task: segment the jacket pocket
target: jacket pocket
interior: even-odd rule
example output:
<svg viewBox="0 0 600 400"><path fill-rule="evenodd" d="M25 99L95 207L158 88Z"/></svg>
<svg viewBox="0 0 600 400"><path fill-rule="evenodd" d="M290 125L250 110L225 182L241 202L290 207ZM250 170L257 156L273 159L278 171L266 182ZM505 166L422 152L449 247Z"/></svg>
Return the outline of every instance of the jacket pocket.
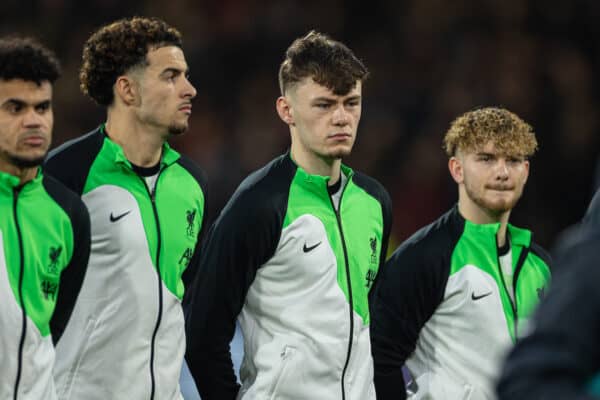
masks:
<svg viewBox="0 0 600 400"><path fill-rule="evenodd" d="M453 381L451 378L438 374L427 372L415 379L413 387L414 393L409 391L408 400L473 400L473 386L469 384L463 384Z"/></svg>
<svg viewBox="0 0 600 400"><path fill-rule="evenodd" d="M273 380L273 382L269 391L269 400L275 400L281 387L285 384L286 378L290 369L291 364L297 351L295 347L285 345L280 355L280 363L279 368Z"/></svg>
<svg viewBox="0 0 600 400"><path fill-rule="evenodd" d="M89 344L91 336L97 323L97 318L89 317L81 334L82 341L80 342L72 364L66 373L66 377L62 386L59 390L59 398L64 399L69 399L71 395L71 390L76 379L77 374Z"/></svg>

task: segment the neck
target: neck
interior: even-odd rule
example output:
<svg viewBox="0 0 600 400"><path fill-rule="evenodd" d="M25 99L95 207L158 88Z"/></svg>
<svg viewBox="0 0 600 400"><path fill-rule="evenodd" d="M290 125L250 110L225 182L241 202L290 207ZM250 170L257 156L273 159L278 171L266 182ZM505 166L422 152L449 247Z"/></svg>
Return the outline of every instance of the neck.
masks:
<svg viewBox="0 0 600 400"><path fill-rule="evenodd" d="M340 178L341 164L341 158L328 158L319 156L312 152L306 150L302 147L297 145L295 146L293 142L290 150L291 156L295 163L310 174L330 177L327 185L331 186L337 183Z"/></svg>
<svg viewBox="0 0 600 400"><path fill-rule="evenodd" d="M38 166L32 167L18 167L12 164L5 163L0 161L0 171L1 171L16 177L19 178L19 185L22 185L32 180L36 177L38 170Z"/></svg>
<svg viewBox="0 0 600 400"><path fill-rule="evenodd" d="M140 124L133 113L128 113L113 107L108 110L107 116L106 129L111 139L121 146L127 159L134 164L143 167L150 167L156 165L160 160L162 152L162 147L168 135L164 132L160 131L153 127L144 124Z"/></svg>
<svg viewBox="0 0 600 400"><path fill-rule="evenodd" d="M498 213L482 208L471 200L468 196L459 189L459 197L458 208L461 215L467 220L476 224L482 224L501 223L497 233L497 242L498 246L503 246L506 241L506 235L508 222L510 214L510 210L504 212Z"/></svg>

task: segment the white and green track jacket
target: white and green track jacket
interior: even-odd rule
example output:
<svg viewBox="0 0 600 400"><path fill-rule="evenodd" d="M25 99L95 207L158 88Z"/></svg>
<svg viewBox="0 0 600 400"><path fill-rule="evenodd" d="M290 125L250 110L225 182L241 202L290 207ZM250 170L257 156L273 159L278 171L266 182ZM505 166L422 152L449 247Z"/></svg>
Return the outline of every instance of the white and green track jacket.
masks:
<svg viewBox="0 0 600 400"><path fill-rule="evenodd" d="M298 167L286 153L247 178L237 190L213 226L203 252L192 304L186 319L188 345L186 358L203 400L257 399L321 399L374 400L373 371L369 334L369 292L386 252L391 220L391 207L388 194L382 186L371 178L342 166L344 184L337 208L328 191L328 178L309 174ZM239 321L244 337L244 358L240 373L243 386L239 389L234 377L228 343L234 335L236 317Z"/></svg>
<svg viewBox="0 0 600 400"><path fill-rule="evenodd" d="M507 231L512 253L514 301L511 297L499 261L496 237L500 224L475 224L463 219L456 206L433 223L421 229L399 247L390 258L383 269L372 302L372 336L377 400L406 399L402 369L405 362L414 379L412 400L495 400L494 384L499 374L502 361L508 350L521 334L529 317L543 295L550 279L550 263L545 251L533 242L531 232L509 224Z"/></svg>
<svg viewBox="0 0 600 400"><path fill-rule="evenodd" d="M13 400L39 399L56 400L56 392L52 372L55 355L53 343L59 339L71 314L85 274L90 246L90 225L88 213L78 196L50 177L40 173L32 180L20 186L18 177L0 172L0 399Z"/></svg>
<svg viewBox="0 0 600 400"><path fill-rule="evenodd" d="M143 177L137 174L119 146L108 137L102 126L83 137L67 143L51 154L47 164L47 169L81 196L90 213L92 242L88 270L73 315L62 338L57 346L56 377L59 399L164 400L181 399L179 379L185 346L184 318L181 306L185 289L191 280L199 245L199 237L205 211L205 185L200 171L195 165L165 144L160 167L153 190L149 189Z"/></svg>

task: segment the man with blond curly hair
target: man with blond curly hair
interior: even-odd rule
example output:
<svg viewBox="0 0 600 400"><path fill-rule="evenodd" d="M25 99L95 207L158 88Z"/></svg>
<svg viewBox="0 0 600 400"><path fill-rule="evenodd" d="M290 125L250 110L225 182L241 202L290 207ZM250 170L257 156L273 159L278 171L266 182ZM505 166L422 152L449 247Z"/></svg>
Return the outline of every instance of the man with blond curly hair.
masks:
<svg viewBox="0 0 600 400"><path fill-rule="evenodd" d="M537 141L531 127L512 112L499 108L482 108L465 113L453 122L444 139L444 148L448 156L450 174L458 186L459 197L457 205L433 223L421 229L399 247L385 265L372 304L371 340L375 366L375 384L378 400L406 398L402 368L405 363L414 379L409 388L409 399L494 399L494 385L502 358L524 330L525 323L545 291L550 279L549 259L544 250L533 242L531 232L509 224L509 216L522 194L529 172L529 158L537 150Z"/></svg>
<svg viewBox="0 0 600 400"><path fill-rule="evenodd" d="M191 161L168 146L168 137L186 132L196 90L187 79L188 67L183 53L181 35L177 30L158 19L136 17L115 22L99 28L85 43L80 78L82 91L107 110L107 120L91 132L62 146L51 154L46 165L48 171L81 196L89 211L91 220L92 248L87 273L71 319L58 345L55 372L59 399L92 399L181 400L179 377L185 349L184 318L182 307L184 292L190 285L195 268L205 207L205 186L203 174Z"/></svg>

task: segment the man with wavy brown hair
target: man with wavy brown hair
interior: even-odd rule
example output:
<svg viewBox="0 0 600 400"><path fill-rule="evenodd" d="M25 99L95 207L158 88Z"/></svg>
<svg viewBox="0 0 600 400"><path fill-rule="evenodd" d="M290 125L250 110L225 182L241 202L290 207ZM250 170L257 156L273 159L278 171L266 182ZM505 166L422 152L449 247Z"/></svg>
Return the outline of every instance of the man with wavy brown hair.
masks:
<svg viewBox="0 0 600 400"><path fill-rule="evenodd" d="M185 290L191 282L197 255L205 207L205 186L203 174L191 161L168 146L167 139L186 130L196 91L187 78L188 68L183 52L181 35L177 30L158 19L136 17L115 22L99 28L85 43L80 78L82 91L107 111L107 120L90 133L67 143L52 153L47 162L47 169L83 198L91 216L92 248L88 270L73 315L57 347L58 356L55 370L59 399L181 399L179 377L185 348L184 319L181 305Z"/></svg>
<svg viewBox="0 0 600 400"><path fill-rule="evenodd" d="M211 229L201 260L201 269L186 323L188 344L186 359L203 400L322 399L374 400L373 369L369 337L369 292L386 253L391 224L391 203L387 192L377 181L343 164L342 159L352 152L362 111L362 86L368 74L366 67L347 46L323 33L311 31L291 44L280 67L279 77L281 93L275 103L280 119L288 126L291 138L291 149L245 179L239 187ZM236 383L229 346L238 319L243 334L245 354L240 371L241 387Z"/></svg>
<svg viewBox="0 0 600 400"><path fill-rule="evenodd" d="M515 114L505 109L489 107L467 112L452 123L444 139L444 147L449 158L448 166L459 192L458 205L431 224L421 229L399 247L385 265L373 300L371 334L375 367L375 383L378 400L406 398L402 368L405 362L414 380L411 386L412 399L494 399L494 386L501 360L508 349L522 333L522 328L545 291L550 277L549 261L545 251L533 242L531 232L514 226L508 222L510 214L521 196L529 173L529 159L538 147L532 128Z"/></svg>

